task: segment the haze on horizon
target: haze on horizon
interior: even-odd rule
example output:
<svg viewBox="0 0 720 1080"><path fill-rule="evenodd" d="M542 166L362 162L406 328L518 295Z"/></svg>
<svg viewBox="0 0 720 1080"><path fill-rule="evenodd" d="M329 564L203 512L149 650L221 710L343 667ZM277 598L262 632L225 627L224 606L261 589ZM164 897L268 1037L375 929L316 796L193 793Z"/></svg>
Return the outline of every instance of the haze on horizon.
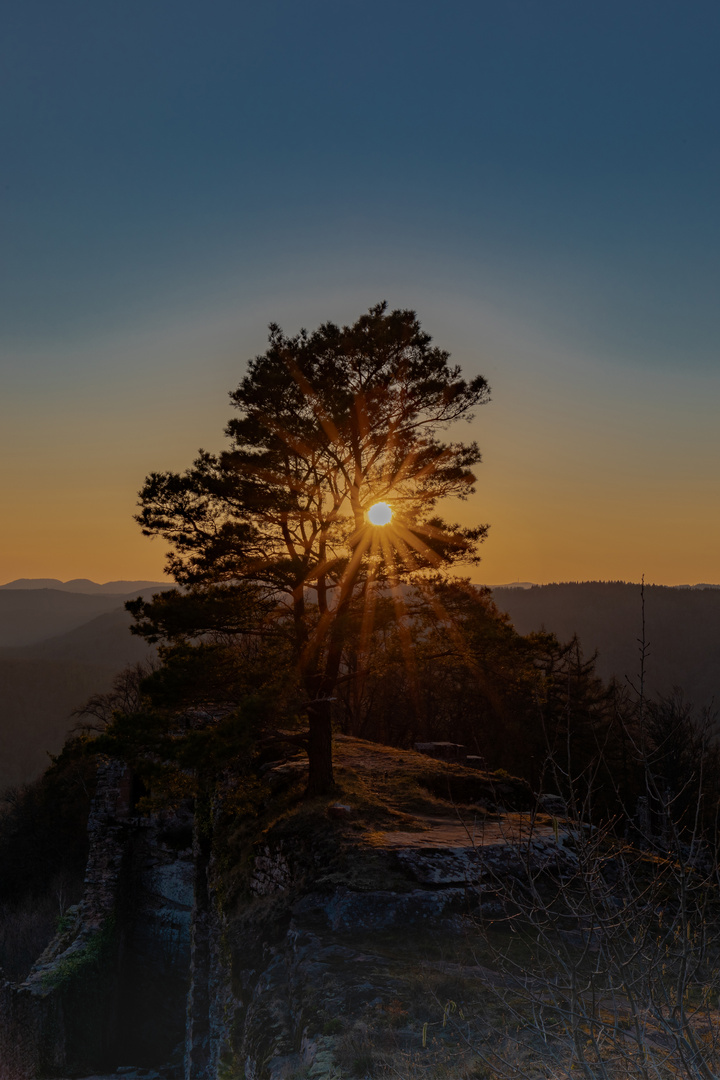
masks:
<svg viewBox="0 0 720 1080"><path fill-rule="evenodd" d="M270 320L291 332L326 321L351 322L377 300L417 310L424 326L468 375L485 374L494 393L469 430L484 452L475 496L461 509L465 520L491 523L477 581L637 580L673 584L720 581L719 277L720 147L717 128L719 7L708 2L577 5L569 1L484 3L276 1L255 8L221 0L210 11L186 0L99 6L80 0L13 0L0 16L5 160L0 205L3 241L0 335L1 582L23 577L161 580L164 549L142 537L132 518L137 491L148 471L188 467L199 446L220 450L230 409L227 394L239 381L247 359L264 350Z"/></svg>

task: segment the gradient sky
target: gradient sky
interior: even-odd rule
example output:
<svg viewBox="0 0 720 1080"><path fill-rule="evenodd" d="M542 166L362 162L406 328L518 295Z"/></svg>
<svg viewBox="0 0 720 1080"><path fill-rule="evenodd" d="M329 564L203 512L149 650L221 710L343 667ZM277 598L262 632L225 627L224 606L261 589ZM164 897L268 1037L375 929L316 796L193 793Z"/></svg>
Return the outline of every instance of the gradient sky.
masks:
<svg viewBox="0 0 720 1080"><path fill-rule="evenodd" d="M212 0L61 0L5 0L0 17L1 200L0 582L19 577L159 578L164 548L142 537L132 518L137 491L149 470L184 469L199 446L220 449L229 399L249 357L263 350L271 319L289 332L327 320L352 321L379 299L417 310L424 326L467 372L487 375L494 393L471 429L484 453L476 494L463 516L492 524L477 580L646 579L657 583L720 582L720 362L720 6L715 2L512 0L334 0Z"/></svg>

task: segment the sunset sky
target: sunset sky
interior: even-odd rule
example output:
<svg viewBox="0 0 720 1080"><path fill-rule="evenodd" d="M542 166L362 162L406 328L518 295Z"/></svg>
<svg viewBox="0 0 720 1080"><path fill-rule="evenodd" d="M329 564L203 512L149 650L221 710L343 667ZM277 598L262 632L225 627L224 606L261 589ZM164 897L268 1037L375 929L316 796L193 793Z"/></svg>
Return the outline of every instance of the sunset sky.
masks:
<svg viewBox="0 0 720 1080"><path fill-rule="evenodd" d="M149 470L185 469L200 446L220 450L230 409L227 393L241 379L247 359L264 350L269 320L291 333L324 321L350 322L377 301L416 309L424 326L468 375L485 374L494 393L461 437L476 436L483 452L476 494L462 516L492 525L477 581L621 579L663 583L720 582L720 4L651 0L411 0L212 0L5 0L0 17L2 164L0 178L1 514L0 583L19 577L160 578L163 546L142 537L132 518L137 491Z"/></svg>

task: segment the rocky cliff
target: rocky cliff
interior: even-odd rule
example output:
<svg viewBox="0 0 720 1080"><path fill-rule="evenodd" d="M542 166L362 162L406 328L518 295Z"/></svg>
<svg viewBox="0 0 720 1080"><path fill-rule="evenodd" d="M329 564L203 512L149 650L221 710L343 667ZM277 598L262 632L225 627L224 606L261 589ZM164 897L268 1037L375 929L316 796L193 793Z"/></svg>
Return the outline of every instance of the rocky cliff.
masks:
<svg viewBox="0 0 720 1080"><path fill-rule="evenodd" d="M22 985L0 983L0 1080L134 1071L181 1080L278 1080L420 1074L437 1058L449 1077L476 1076L472 1046L484 1022L477 1007L478 989L486 975L474 927L479 914L494 911L493 881L498 872L515 872L519 847L538 861L564 858L561 833L550 818L530 821L528 790L519 782L352 739L337 739L337 775L342 796L338 803L302 801L303 763L298 760L270 763L264 775L262 798L253 815L244 810L231 769L203 799L158 812L139 814L131 771L117 760L102 765L89 825L91 843L84 897ZM446 1023L449 1011L464 1010L463 1033Z"/></svg>

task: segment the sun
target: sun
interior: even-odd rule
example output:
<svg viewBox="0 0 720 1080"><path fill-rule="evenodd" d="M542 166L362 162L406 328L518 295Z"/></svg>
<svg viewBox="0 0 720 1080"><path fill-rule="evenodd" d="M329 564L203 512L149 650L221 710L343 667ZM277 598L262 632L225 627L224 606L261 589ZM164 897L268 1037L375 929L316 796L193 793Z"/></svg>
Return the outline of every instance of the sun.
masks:
<svg viewBox="0 0 720 1080"><path fill-rule="evenodd" d="M367 517L371 524L377 526L382 526L387 524L391 521L393 514L392 509L388 503L384 502L378 502L370 507L367 513Z"/></svg>

